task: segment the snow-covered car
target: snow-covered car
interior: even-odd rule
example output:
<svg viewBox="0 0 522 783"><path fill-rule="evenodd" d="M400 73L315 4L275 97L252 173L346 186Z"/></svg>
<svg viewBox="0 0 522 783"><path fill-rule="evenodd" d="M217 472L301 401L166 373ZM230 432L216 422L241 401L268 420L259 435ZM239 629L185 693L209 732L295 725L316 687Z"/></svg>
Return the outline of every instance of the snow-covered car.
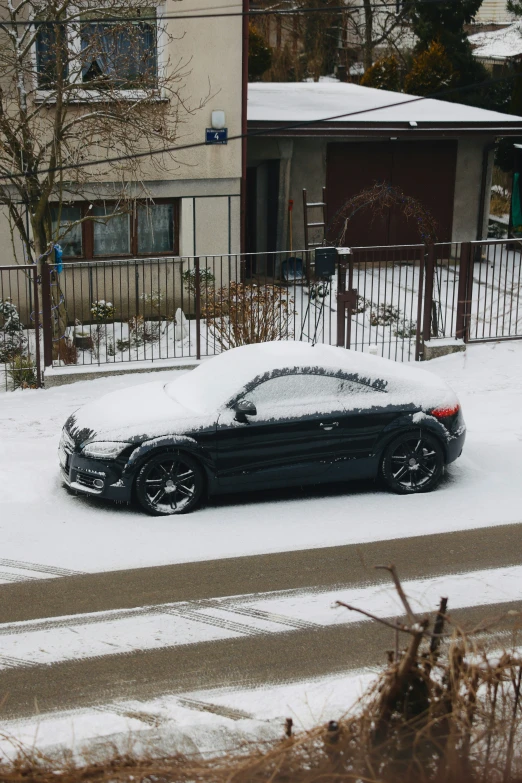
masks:
<svg viewBox="0 0 522 783"><path fill-rule="evenodd" d="M65 423L58 452L64 481L73 490L114 501L137 502L151 515L168 515L192 511L205 496L239 491L380 478L391 491L404 494L430 491L436 487L447 464L460 457L465 437L465 427L458 399L447 383L425 370L365 354L330 346L284 341L243 346L220 354L169 383L154 382L112 392L76 411Z"/></svg>

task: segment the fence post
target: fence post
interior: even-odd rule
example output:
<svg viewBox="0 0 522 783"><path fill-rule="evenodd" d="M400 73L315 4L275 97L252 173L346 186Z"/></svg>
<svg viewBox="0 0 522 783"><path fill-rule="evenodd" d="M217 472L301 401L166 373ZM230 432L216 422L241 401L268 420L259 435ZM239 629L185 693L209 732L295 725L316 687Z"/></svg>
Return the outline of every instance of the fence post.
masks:
<svg viewBox="0 0 522 783"><path fill-rule="evenodd" d="M423 313L423 303L425 280L425 273L427 262L427 258L429 251L429 247L424 246L421 250L419 265L418 296L417 294L417 316L416 329L415 352L415 361L419 361L423 358L424 348Z"/></svg>
<svg viewBox="0 0 522 783"><path fill-rule="evenodd" d="M196 331L196 356L197 360L201 360L201 336L200 332L201 318L201 288L200 265L200 261L199 257L194 258L195 268L195 309Z"/></svg>
<svg viewBox="0 0 522 783"><path fill-rule="evenodd" d="M39 306L38 283L38 272L37 267L35 264L32 268L33 298L34 311L35 347L35 356L37 379L37 387L42 388L41 350L40 352L40 317Z"/></svg>
<svg viewBox="0 0 522 783"><path fill-rule="evenodd" d="M467 323L468 319L468 298L469 278L472 277L472 249L471 242L463 242L461 246L459 270L459 278L457 304L456 323L456 338L468 341L469 324Z"/></svg>
<svg viewBox="0 0 522 783"><path fill-rule="evenodd" d="M431 336L437 336L432 334L432 319L433 297L434 272L435 262L435 248L433 244L429 244L425 257L426 262L425 271L425 284L424 299L423 322L422 333L423 341L429 341Z"/></svg>
<svg viewBox="0 0 522 783"><path fill-rule="evenodd" d="M346 323L345 304L343 294L345 293L346 283L346 263L339 257L338 270L337 303L337 347L345 347Z"/></svg>
<svg viewBox="0 0 522 783"><path fill-rule="evenodd" d="M51 293L51 269L48 263L44 261L41 265L42 304L42 319L43 337L44 359L44 368L52 366L53 354L52 314Z"/></svg>

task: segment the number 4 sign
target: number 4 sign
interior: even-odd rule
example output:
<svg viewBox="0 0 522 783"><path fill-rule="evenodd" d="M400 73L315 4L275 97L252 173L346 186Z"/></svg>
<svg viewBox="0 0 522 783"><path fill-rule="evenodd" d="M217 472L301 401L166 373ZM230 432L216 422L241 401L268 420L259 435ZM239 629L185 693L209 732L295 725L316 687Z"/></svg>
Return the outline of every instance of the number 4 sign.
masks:
<svg viewBox="0 0 522 783"><path fill-rule="evenodd" d="M206 137L205 144L227 144L228 138L228 128L218 129L206 128Z"/></svg>

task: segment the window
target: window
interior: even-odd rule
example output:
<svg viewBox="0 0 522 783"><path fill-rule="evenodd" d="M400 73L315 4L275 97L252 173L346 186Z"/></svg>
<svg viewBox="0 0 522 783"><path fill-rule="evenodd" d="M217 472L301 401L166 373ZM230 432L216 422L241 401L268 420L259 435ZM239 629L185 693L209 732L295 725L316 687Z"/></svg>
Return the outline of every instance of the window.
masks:
<svg viewBox="0 0 522 783"><path fill-rule="evenodd" d="M138 255L172 252L174 248L174 204L161 204L139 205L137 212L137 229Z"/></svg>
<svg viewBox="0 0 522 783"><path fill-rule="evenodd" d="M83 248L82 225L78 223L82 216L82 209L78 206L62 206L60 214L59 229L57 233L58 223L58 208L52 208L52 221L53 237L58 235L64 256L73 257L81 257L83 254Z"/></svg>
<svg viewBox="0 0 522 783"><path fill-rule="evenodd" d="M82 82L98 89L110 88L127 89L138 89L155 87L157 71L156 9L146 8L135 11L129 21L107 22L102 21L90 22L85 17L81 25L81 62ZM110 15L114 17L129 15L128 9L112 9ZM91 16L99 19L100 11L92 12Z"/></svg>
<svg viewBox="0 0 522 783"><path fill-rule="evenodd" d="M130 11L126 8L112 8L105 12L108 17L116 18L120 21L99 21L104 14L103 3L101 8L83 15L79 29L72 25L54 26L43 21L39 23L36 38L36 66L38 87L42 89L55 89L59 59L63 61L63 76L67 79L70 73L74 74L74 81L96 90L116 89L123 90L150 89L157 85L157 17L155 8L138 8Z"/></svg>
<svg viewBox="0 0 522 783"><path fill-rule="evenodd" d="M94 218L93 225L93 256L112 256L129 255L131 251L130 222L130 214L111 215L116 211L114 207L102 206L94 206L92 213Z"/></svg>
<svg viewBox="0 0 522 783"><path fill-rule="evenodd" d="M312 374L292 374L272 378L262 383L246 394L245 398L252 401L258 407L277 407L294 403L298 406L328 400L339 403L341 383L340 379L331 376Z"/></svg>
<svg viewBox="0 0 522 783"><path fill-rule="evenodd" d="M297 413L300 406L309 406L313 404L326 404L333 409L349 406L355 396L363 395L377 391L371 387L356 381L332 376L308 373L277 376L262 383L244 395L244 399L252 401L261 412L267 412L271 409L295 404Z"/></svg>
<svg viewBox="0 0 522 783"><path fill-rule="evenodd" d="M62 68L63 79L67 79L68 73L68 66L65 33L64 28L47 24L40 24L37 29L36 42L36 59L37 81L38 87L44 89L50 89L55 86L58 72L57 64L60 57L63 63Z"/></svg>
<svg viewBox="0 0 522 783"><path fill-rule="evenodd" d="M154 203L138 204L134 210L131 205L128 212L114 215L115 211L121 213L123 208L110 203L95 205L90 208L88 204L63 206L61 210L59 235L65 258L117 258L127 256L146 256L177 255L179 244L179 201L175 199L167 200L163 199ZM58 208L54 207L52 211L53 236L57 236L58 220ZM87 219L78 224L82 217Z"/></svg>

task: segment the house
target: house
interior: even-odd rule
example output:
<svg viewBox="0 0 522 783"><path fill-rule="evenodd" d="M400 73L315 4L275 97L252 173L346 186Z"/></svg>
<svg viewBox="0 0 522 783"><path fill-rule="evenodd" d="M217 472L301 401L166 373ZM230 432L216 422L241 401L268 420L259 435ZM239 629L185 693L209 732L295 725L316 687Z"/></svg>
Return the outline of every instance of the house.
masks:
<svg viewBox="0 0 522 783"><path fill-rule="evenodd" d="M166 106L165 123L178 123L175 145L203 144L167 158L143 158L143 171L139 177L86 169L87 186L65 185L69 190L60 217L51 205L52 220L72 227L62 242L65 260L73 261L232 252L239 250L240 230L241 142L204 145L207 128L211 128L213 112L219 110L230 137L241 133L242 17L207 16L215 7L222 9L217 0L206 3L202 18L190 12L203 10L197 0L156 0L144 8L132 0L117 4L111 3L107 21L91 21L94 11L84 12L68 40L66 79L70 82L76 78L77 94L68 104L71 115L102 99L101 81L120 87L118 95L128 98L130 134L133 130L132 102L140 91L131 80L138 80L145 68L155 78L171 69L177 69L175 90L168 94L159 92L154 99ZM49 101L49 114L56 103L51 94L53 28L43 26L33 45L34 84L30 89L30 99L36 105ZM24 263L24 252L14 233L15 249L11 250L11 233L6 218L0 220L0 241L3 248L3 264ZM125 143L115 149L99 148L95 137L90 138L82 151L84 160L114 154L125 149ZM126 30L110 18L126 13L138 31L128 42ZM127 213L105 220L116 208L123 189L133 208ZM101 39L96 57L84 55L94 34ZM101 219L77 223L88 212ZM104 3L96 4L98 16L103 15ZM154 145L144 138L144 149ZM91 91L93 81L98 87Z"/></svg>
<svg viewBox="0 0 522 783"><path fill-rule="evenodd" d="M492 112L464 105L368 88L348 83L321 82L317 83L258 83L249 85L248 116L249 141L248 150L248 217L250 249L262 252L288 248L288 201L293 200L293 248L303 248L305 240L303 224L302 191L306 188L310 202L322 201L322 188L326 186L327 224L347 200L377 182L388 182L415 198L431 211L438 225L438 240L447 242L478 239L486 236L494 142L498 137L522 135L522 118ZM372 222L367 211L363 210L350 221L345 243L354 246L409 244L420 241L415 225L392 210Z"/></svg>
<svg viewBox="0 0 522 783"><path fill-rule="evenodd" d="M469 41L473 48L473 56L485 66L494 78L501 76L511 67L519 63L522 56L522 22L518 21L506 26L486 31L479 32L469 36Z"/></svg>

